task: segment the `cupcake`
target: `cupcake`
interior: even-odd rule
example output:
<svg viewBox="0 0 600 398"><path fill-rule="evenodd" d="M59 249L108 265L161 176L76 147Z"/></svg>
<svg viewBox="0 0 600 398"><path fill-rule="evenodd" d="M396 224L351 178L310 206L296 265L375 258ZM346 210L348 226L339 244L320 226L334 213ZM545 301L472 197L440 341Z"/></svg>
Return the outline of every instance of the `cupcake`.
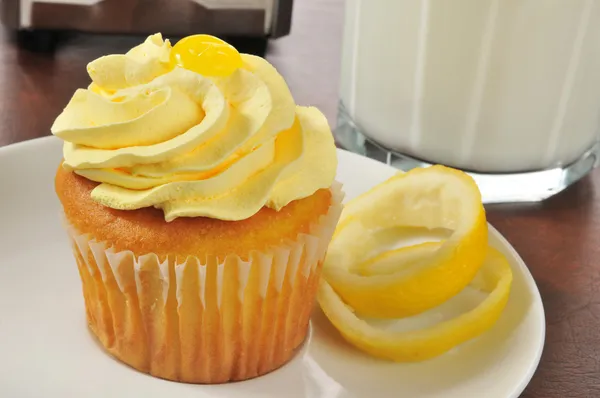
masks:
<svg viewBox="0 0 600 398"><path fill-rule="evenodd" d="M201 35L186 38L173 47L157 33L124 55L108 55L91 62L87 69L92 81L88 88L77 90L52 127L52 133L64 140L63 161L56 174L55 187L64 211L64 220L81 278L88 325L107 352L134 368L160 378L193 383L219 383L252 378L274 370L291 359L306 337L324 257L341 211L341 191L334 179L337 163L334 142L325 117L315 108L296 106L283 77L263 58L238 53L230 46L213 37Z"/></svg>

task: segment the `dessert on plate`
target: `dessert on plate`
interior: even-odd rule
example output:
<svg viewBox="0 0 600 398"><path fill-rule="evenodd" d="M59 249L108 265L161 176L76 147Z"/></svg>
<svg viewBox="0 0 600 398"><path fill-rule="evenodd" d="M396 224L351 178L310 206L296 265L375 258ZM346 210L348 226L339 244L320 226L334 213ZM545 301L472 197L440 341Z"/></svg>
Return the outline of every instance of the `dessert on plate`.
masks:
<svg viewBox="0 0 600 398"><path fill-rule="evenodd" d="M325 254L341 211L341 192L334 180L337 163L335 145L325 117L316 108L296 106L285 81L265 59L240 53L228 44L208 35L186 37L173 47L157 33L124 55L108 55L91 62L87 69L93 83L86 89L78 89L52 127L52 133L64 141L64 159L56 174L55 185L82 281L88 326L108 352L134 368L165 379L196 383L216 383L247 379L267 373L289 361L305 338Z"/></svg>

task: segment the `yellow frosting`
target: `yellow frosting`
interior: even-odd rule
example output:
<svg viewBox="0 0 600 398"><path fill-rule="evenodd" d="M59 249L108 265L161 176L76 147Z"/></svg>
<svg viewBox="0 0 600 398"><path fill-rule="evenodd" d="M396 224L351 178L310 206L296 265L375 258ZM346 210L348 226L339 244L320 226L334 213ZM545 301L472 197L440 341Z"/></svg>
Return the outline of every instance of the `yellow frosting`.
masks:
<svg viewBox="0 0 600 398"><path fill-rule="evenodd" d="M296 106L284 80L268 62L259 57L242 54L243 66L227 77L209 77L169 64L171 45L157 33L124 55L108 55L91 62L87 68L92 81L88 89L77 90L67 106L52 126L52 133L64 140L64 166L82 176L101 183L92 191L92 198L103 205L116 209L129 210L152 206L163 209L167 221L180 217L203 216L225 220L239 220L249 218L264 206L278 210L292 201L309 196L319 189L329 187L334 178L337 166L335 145L326 119L316 108Z"/></svg>

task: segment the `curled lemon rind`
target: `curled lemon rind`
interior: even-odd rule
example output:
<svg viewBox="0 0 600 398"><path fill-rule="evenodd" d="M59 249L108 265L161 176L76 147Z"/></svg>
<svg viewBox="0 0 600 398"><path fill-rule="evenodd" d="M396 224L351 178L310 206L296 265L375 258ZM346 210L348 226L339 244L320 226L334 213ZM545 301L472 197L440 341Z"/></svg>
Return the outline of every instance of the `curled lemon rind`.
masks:
<svg viewBox="0 0 600 398"><path fill-rule="evenodd" d="M457 317L425 329L406 332L393 332L376 328L357 317L353 311L341 298L326 280L321 281L318 292L318 300L322 309L325 314L346 340L358 348L374 356L399 362L412 362L426 360L442 354L464 342L480 335L492 327L503 312L509 297L513 277L509 263L503 255L491 246L487 251L487 257L476 278L470 286L490 293L476 308ZM413 247L414 250L423 251L422 247Z"/></svg>
<svg viewBox="0 0 600 398"><path fill-rule="evenodd" d="M485 258L487 245L487 224L480 194L475 182L467 174L442 166L435 166L425 169L416 169L407 173L397 175L364 194L349 202L346 206L330 247L324 266L323 275L328 285L359 315L379 318L399 318L415 315L440 305L463 290L472 280L479 270ZM398 227L421 227L429 229L440 228L453 231L434 253L407 267L381 275L370 275L361 273L358 266L374 254L379 246L378 231Z"/></svg>

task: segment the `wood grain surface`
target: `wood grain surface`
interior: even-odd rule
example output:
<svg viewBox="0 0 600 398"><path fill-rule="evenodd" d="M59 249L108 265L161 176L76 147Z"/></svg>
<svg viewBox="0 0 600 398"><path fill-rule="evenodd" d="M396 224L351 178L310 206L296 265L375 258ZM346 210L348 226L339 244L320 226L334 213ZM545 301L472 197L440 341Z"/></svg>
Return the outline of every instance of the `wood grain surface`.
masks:
<svg viewBox="0 0 600 398"><path fill-rule="evenodd" d="M600 169L561 194L539 205L517 206L496 206L488 208L489 219L514 246L528 265L541 291L547 318L547 339L541 365L522 397L559 398L600 398ZM124 52L140 41L140 37L78 35L59 45L54 54L32 52L18 47L9 33L2 33L0 40L0 146L47 135L54 119L66 104L75 89L89 84L84 65L91 60L107 53ZM296 0L291 35L270 43L266 57L276 65L287 80L298 103L319 106L334 125L337 103L343 9L343 0Z"/></svg>

